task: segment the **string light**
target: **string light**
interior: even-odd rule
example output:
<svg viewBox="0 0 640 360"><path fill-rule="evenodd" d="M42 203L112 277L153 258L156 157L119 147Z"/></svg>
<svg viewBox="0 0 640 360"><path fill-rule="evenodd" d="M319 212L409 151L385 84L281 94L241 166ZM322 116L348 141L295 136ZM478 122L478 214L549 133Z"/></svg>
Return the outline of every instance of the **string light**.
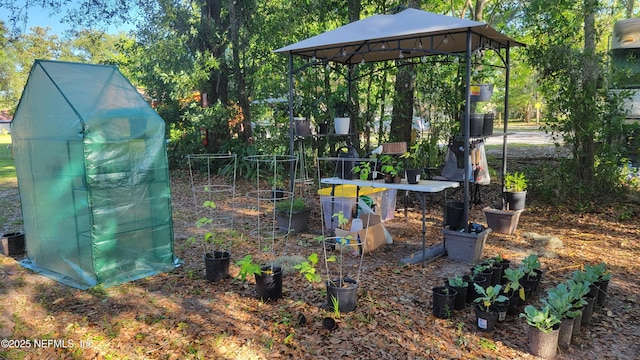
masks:
<svg viewBox="0 0 640 360"><path fill-rule="evenodd" d="M400 59L404 58L404 55L402 51L400 51L398 56L399 56Z"/></svg>
<svg viewBox="0 0 640 360"><path fill-rule="evenodd" d="M446 36L444 37L442 43L444 44L448 44L449 40L448 39L448 35L444 35Z"/></svg>
<svg viewBox="0 0 640 360"><path fill-rule="evenodd" d="M426 63L427 62L427 58L426 55L424 55L421 57L421 61L422 63Z"/></svg>

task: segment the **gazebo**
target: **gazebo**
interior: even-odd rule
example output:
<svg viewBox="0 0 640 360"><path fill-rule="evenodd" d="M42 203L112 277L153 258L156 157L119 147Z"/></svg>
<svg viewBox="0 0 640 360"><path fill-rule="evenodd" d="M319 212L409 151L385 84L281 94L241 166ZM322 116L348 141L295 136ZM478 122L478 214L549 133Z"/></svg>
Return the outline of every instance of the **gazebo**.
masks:
<svg viewBox="0 0 640 360"><path fill-rule="evenodd" d="M394 14L376 15L344 25L335 29L278 49L274 52L288 55L289 89L290 151L294 155L293 106L294 73L306 67L331 63L341 64L350 68L365 63L417 58L435 55L449 55L463 58L466 63L466 84L464 120L463 125L465 140L464 156L465 160L464 173L469 174L470 104L471 100L470 83L473 53L482 50L494 50L500 57L505 68L504 137L507 133L510 66L510 48L525 45L500 33L485 23L422 11L418 9L409 8ZM464 219L468 223L469 197L469 178L464 178ZM298 56L308 59L308 63L299 68L294 68L293 57ZM503 141L503 159L506 159L507 144ZM506 161L503 161L503 173L506 173Z"/></svg>

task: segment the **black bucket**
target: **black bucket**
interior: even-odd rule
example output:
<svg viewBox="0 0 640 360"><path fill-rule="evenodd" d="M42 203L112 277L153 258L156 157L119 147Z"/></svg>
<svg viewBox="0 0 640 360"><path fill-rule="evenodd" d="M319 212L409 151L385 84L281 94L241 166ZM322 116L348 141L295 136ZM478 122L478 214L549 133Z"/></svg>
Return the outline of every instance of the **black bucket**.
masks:
<svg viewBox="0 0 640 360"><path fill-rule="evenodd" d="M445 226L448 225L450 230L455 231L465 227L463 216L464 214L464 203L457 201L452 201L447 203L446 210L446 221Z"/></svg>
<svg viewBox="0 0 640 360"><path fill-rule="evenodd" d="M25 232L21 231L3 234L2 235L1 240L1 245L2 251L5 256L15 256L24 254L25 250Z"/></svg>
<svg viewBox="0 0 640 360"><path fill-rule="evenodd" d="M484 116L483 131L483 135L487 136L493 134L494 114L495 113L485 113Z"/></svg>

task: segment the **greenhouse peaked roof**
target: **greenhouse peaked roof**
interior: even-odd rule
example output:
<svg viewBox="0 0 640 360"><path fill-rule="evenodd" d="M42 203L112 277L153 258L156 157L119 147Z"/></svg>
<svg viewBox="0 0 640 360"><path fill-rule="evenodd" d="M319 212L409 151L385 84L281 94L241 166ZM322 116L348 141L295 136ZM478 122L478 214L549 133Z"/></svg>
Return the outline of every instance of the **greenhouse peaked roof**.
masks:
<svg viewBox="0 0 640 360"><path fill-rule="evenodd" d="M471 35L471 51L483 48L501 49L524 45L500 33L485 23L432 13L410 8L396 14L375 15L340 27L276 50L277 53L288 53L305 57L348 64L390 60L439 54L463 53L467 52L467 33Z"/></svg>

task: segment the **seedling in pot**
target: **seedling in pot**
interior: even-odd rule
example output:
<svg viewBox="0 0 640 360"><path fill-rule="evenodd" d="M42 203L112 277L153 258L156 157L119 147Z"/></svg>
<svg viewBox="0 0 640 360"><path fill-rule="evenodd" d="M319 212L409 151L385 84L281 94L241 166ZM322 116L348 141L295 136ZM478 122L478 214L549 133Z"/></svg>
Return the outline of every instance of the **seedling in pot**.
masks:
<svg viewBox="0 0 640 360"><path fill-rule="evenodd" d="M448 285L454 287L466 287L468 286L468 282L464 281L460 275L455 275L457 276L448 279Z"/></svg>
<svg viewBox="0 0 640 360"><path fill-rule="evenodd" d="M536 328L542 332L547 333L551 332L556 324L560 323L560 319L558 319L552 312L551 314L550 306L547 304L540 309L538 309L532 305L528 305L524 308L524 312L519 315L520 317L525 318L528 324Z"/></svg>
<svg viewBox="0 0 640 360"><path fill-rule="evenodd" d="M490 286L486 288L486 289L479 285L474 283L475 290L480 296L473 301L477 303L482 311L487 311L494 303L499 302L504 302L509 300L506 296L499 294L502 288L500 284L494 286Z"/></svg>
<svg viewBox="0 0 640 360"><path fill-rule="evenodd" d="M525 301L525 293L524 288L519 281L524 277L525 273L523 268L511 269L509 268L505 270L504 276L507 280L504 291L505 293L509 293L511 291L515 292L518 291L518 294L521 300Z"/></svg>

